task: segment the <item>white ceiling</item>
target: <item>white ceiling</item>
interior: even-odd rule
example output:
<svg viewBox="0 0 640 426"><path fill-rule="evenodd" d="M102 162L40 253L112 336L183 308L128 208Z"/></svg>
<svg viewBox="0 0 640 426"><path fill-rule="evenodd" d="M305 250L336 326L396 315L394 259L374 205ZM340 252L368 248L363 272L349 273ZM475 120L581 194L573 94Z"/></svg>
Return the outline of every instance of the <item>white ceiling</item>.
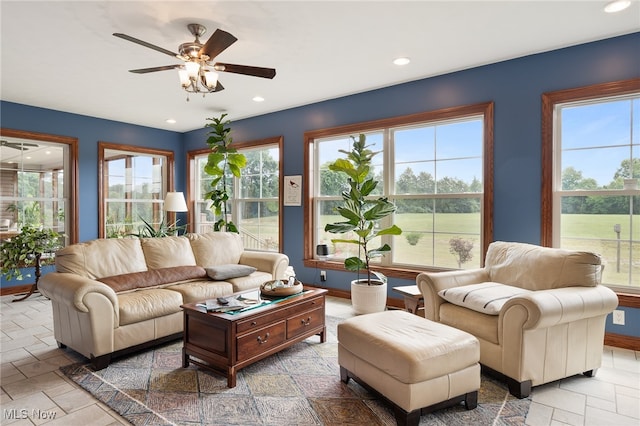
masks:
<svg viewBox="0 0 640 426"><path fill-rule="evenodd" d="M617 14L604 14L605 0L474 1L205 1L13 1L1 0L1 99L8 101L175 131L185 131L201 128L208 118L227 112L231 121L450 72L634 32L640 31L640 0L634 0L630 8ZM219 27L240 39L217 57L215 61L276 68L278 75L272 80L220 72L225 91L206 95L191 95L188 103L175 70L140 75L127 72L131 69L177 64L178 60L158 52L113 36L113 32L120 32L176 52L180 43L194 40L185 25L193 22L203 24L209 30L202 38L202 43ZM405 67L393 66L392 59L406 55L413 61ZM256 94L264 97L262 104L251 101ZM177 120L177 124L166 124L168 117Z"/></svg>

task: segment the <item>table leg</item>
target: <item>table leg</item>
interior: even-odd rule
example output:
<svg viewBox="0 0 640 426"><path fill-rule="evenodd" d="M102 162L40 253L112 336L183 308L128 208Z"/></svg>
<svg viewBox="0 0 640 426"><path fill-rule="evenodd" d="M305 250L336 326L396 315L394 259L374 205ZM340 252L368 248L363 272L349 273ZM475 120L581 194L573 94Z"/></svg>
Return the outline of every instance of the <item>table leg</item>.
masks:
<svg viewBox="0 0 640 426"><path fill-rule="evenodd" d="M404 299L405 309L409 312L413 314L416 314L418 308L419 300L409 296L405 296Z"/></svg>

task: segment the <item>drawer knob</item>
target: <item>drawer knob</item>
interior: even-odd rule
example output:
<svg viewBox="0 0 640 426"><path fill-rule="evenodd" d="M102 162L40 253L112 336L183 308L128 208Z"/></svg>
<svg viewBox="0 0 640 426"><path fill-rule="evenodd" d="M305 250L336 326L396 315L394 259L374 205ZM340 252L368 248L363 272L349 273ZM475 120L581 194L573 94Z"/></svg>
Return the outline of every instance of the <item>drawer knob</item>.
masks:
<svg viewBox="0 0 640 426"><path fill-rule="evenodd" d="M270 334L267 332L263 338L260 336L257 337L257 340L259 344L262 344L267 342Z"/></svg>
<svg viewBox="0 0 640 426"><path fill-rule="evenodd" d="M301 324L304 326L309 326L311 321L311 317L309 317L305 320L306 319L301 319Z"/></svg>
<svg viewBox="0 0 640 426"><path fill-rule="evenodd" d="M256 321L252 321L251 324L251 326L256 326L257 324L257 322Z"/></svg>

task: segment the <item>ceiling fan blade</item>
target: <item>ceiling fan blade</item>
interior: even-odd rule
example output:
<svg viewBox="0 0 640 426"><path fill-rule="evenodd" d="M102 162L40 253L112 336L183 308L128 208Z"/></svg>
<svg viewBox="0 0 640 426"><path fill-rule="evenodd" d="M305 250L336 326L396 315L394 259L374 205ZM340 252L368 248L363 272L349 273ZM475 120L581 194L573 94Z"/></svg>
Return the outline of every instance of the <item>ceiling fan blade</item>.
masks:
<svg viewBox="0 0 640 426"><path fill-rule="evenodd" d="M247 75L264 78L273 79L276 74L276 70L272 68L267 68L251 66L231 64L225 63L215 63L213 67L217 71L234 73Z"/></svg>
<svg viewBox="0 0 640 426"><path fill-rule="evenodd" d="M231 34L225 31L218 29L216 30L207 41L203 47L201 48L199 53L200 55L205 54L211 59L215 58L219 54L230 46L238 40Z"/></svg>
<svg viewBox="0 0 640 426"><path fill-rule="evenodd" d="M168 50L138 39L121 33L113 33L114 36L121 38L146 47L168 55L174 57L178 57L177 54Z"/></svg>
<svg viewBox="0 0 640 426"><path fill-rule="evenodd" d="M171 65L156 67L140 69L129 70L130 72L140 74L148 73L167 70L174 69L176 69L181 67L184 65L175 64L177 65Z"/></svg>

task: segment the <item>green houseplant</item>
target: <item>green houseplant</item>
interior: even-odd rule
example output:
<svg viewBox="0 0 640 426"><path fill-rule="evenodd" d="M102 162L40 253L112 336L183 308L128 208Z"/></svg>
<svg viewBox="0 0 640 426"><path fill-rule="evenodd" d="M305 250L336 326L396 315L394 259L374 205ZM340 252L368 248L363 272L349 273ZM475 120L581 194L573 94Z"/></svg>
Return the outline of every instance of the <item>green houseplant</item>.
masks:
<svg viewBox="0 0 640 426"><path fill-rule="evenodd" d="M356 313L366 313L383 310L386 305L386 278L381 272L371 270L370 260L378 258L391 251L391 247L387 244L371 247L373 240L380 236L387 235L399 235L403 232L396 224L386 228L380 228L379 222L396 211L396 206L385 197L370 198L370 194L376 189L378 182L370 176L372 158L378 153L371 150L366 144L366 137L363 133L357 139L351 135L352 145L351 151L339 150L347 156L339 159L329 165L329 170L346 174L349 187L342 193L342 204L335 209L346 221L325 225L325 231L337 234L354 234L354 238L338 238L330 240L334 243L341 243L353 244L358 246L358 256L347 257L344 262L345 269L358 272L358 279L352 282L352 303ZM372 296L375 306L366 306L366 300L358 300L361 291L368 293L376 292L382 295ZM363 280L359 280L359 274L362 269L366 275ZM372 275L376 275L377 279L372 279ZM363 283L368 289L363 290Z"/></svg>
<svg viewBox="0 0 640 426"><path fill-rule="evenodd" d="M8 280L13 279L22 280L31 274L24 275L20 269L35 266L36 284L40 274L41 258L43 254L53 252L60 247L59 239L60 235L51 229L46 229L30 225L25 225L18 234L4 241L0 244L1 262L1 274Z"/></svg>
<svg viewBox="0 0 640 426"><path fill-rule="evenodd" d="M239 232L235 224L227 218L227 202L230 198L231 186L230 180L232 175L238 178L241 176L241 171L247 164L247 158L231 146L232 140L230 133L229 120L225 120L226 114L222 114L219 118L207 118L209 122L204 126L212 129L208 133L207 144L211 151L208 156L208 161L204 168L204 172L213 177L211 184L211 190L205 194L205 198L212 200L212 208L218 220L214 224L214 231L222 231Z"/></svg>

